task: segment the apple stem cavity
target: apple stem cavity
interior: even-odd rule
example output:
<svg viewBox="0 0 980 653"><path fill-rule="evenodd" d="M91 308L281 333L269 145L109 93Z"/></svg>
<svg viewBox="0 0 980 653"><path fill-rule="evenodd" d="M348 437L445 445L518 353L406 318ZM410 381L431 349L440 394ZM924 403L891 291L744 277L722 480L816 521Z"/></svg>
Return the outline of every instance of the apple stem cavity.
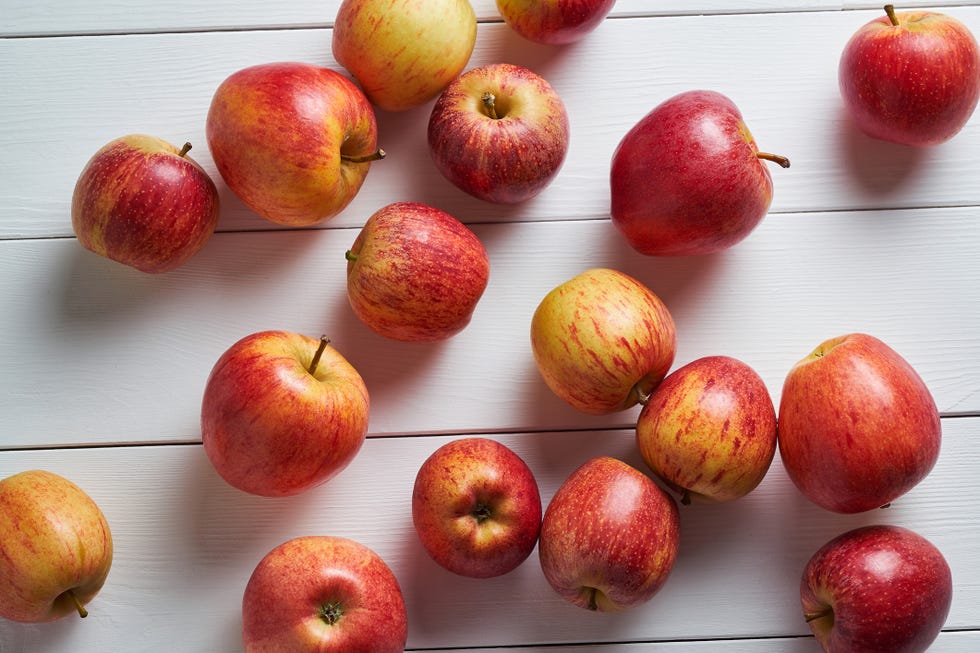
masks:
<svg viewBox="0 0 980 653"><path fill-rule="evenodd" d="M321 606L319 610L319 617L328 625L333 626L340 620L343 614L343 609L341 604L336 601L332 601Z"/></svg>
<svg viewBox="0 0 980 653"><path fill-rule="evenodd" d="M895 12L894 5L890 4L886 4L884 7L884 10L892 25L895 26L899 26L899 22Z"/></svg>
<svg viewBox="0 0 980 653"><path fill-rule="evenodd" d="M386 153L383 149L379 149L372 153L365 155L357 155L359 156L341 154L341 160L351 163L366 163L386 158Z"/></svg>
<svg viewBox="0 0 980 653"><path fill-rule="evenodd" d="M191 150L192 146L190 142L185 142L178 154L178 156L182 158Z"/></svg>
<svg viewBox="0 0 980 653"><path fill-rule="evenodd" d="M496 98L494 94L488 91L483 93L481 99L487 111L487 114L491 119L496 120L501 119L496 110L495 103Z"/></svg>
<svg viewBox="0 0 980 653"><path fill-rule="evenodd" d="M760 151L755 154L760 159L767 160L776 163L785 169L790 167L790 161L787 157L780 155L767 152L762 152Z"/></svg>
<svg viewBox="0 0 980 653"><path fill-rule="evenodd" d="M80 617L81 618L85 618L88 616L88 612L72 589L67 590L67 594L72 601Z"/></svg>
<svg viewBox="0 0 980 653"><path fill-rule="evenodd" d="M309 375L314 375L317 367L324 351L330 340L323 334L320 339L319 345L315 353L308 369Z"/></svg>
<svg viewBox="0 0 980 653"><path fill-rule="evenodd" d="M828 606L818 612L808 613L804 615L806 623L810 623L825 617L833 616L833 611L832 607Z"/></svg>

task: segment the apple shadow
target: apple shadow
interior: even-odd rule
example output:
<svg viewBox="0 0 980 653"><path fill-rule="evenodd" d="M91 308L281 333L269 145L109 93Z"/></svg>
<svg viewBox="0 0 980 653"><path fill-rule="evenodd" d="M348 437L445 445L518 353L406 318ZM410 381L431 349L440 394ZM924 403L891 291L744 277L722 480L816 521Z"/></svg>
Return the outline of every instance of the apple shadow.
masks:
<svg viewBox="0 0 980 653"><path fill-rule="evenodd" d="M839 148L842 161L847 165L850 175L860 186L864 190L876 197L884 197L898 194L904 184L910 181L926 166L931 153L929 148L907 146L875 139L863 133L851 118L845 107L841 104L840 111Z"/></svg>

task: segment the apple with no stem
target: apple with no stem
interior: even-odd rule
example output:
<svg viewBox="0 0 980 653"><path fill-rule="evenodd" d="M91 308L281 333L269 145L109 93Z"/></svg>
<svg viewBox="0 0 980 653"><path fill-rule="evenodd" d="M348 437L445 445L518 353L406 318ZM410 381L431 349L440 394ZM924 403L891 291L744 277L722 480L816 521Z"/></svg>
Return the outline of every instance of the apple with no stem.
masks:
<svg viewBox="0 0 980 653"><path fill-rule="evenodd" d="M896 653L921 653L927 650L942 629L950 609L953 591L951 571L941 552L923 536L904 528L887 525L874 525L854 529L834 538L819 549L805 565L800 588L802 611L813 633L825 652Z"/></svg>
<svg viewBox="0 0 980 653"><path fill-rule="evenodd" d="M448 213L420 203L398 202L383 207L368 219L347 253L347 288L350 305L360 320L378 334L396 340L413 342L445 340L467 326L489 280L489 257L481 241L470 229Z"/></svg>
<svg viewBox="0 0 980 653"><path fill-rule="evenodd" d="M533 355L539 372L551 390L574 408L590 414L607 414L632 407L649 394L666 375L674 359L676 348L676 328L671 314L658 296L637 280L621 272L604 267L588 270L557 286L542 299L532 317L530 332Z"/></svg>
<svg viewBox="0 0 980 653"><path fill-rule="evenodd" d="M180 150L166 141L149 135L131 134L113 140L98 150L86 164L75 185L71 206L72 226L80 244L92 252L148 273L163 273L179 267L201 250L214 232L219 216L219 197L215 185L209 176L187 153L192 148L188 142Z"/></svg>
<svg viewBox="0 0 980 653"><path fill-rule="evenodd" d="M725 250L746 238L767 214L773 196L773 186L766 160L789 168L789 160L782 156L760 151L735 104L727 97L715 91L693 90L676 95L656 107L627 132L614 152L610 173L612 222L635 250L646 255L703 255Z"/></svg>
<svg viewBox="0 0 980 653"><path fill-rule="evenodd" d="M826 340L790 369L785 380L778 412L778 448L787 473L803 494L822 508L841 513L856 513L884 506L910 490L931 472L940 452L941 426L938 409L925 383L908 362L881 340L866 334L857 333Z"/></svg>
<svg viewBox="0 0 980 653"><path fill-rule="evenodd" d="M598 457L590 460L570 475L556 492L545 511L539 541L540 563L546 579L560 596L575 605L591 610L614 611L632 608L648 601L661 589L673 568L679 545L679 517L676 502L649 477L622 461L607 457Z"/></svg>
<svg viewBox="0 0 980 653"><path fill-rule="evenodd" d="M429 150L437 169L454 185L473 196L489 202L512 204L530 199L547 187L558 173L565 159L569 143L569 122L563 102L553 87L542 77L524 67L499 62L469 70L451 83L440 96L431 111L427 132Z"/></svg>
<svg viewBox="0 0 980 653"><path fill-rule="evenodd" d="M842 53L838 69L839 88L846 108L860 130L874 138L911 146L932 146L947 141L959 132L972 115L980 97L980 51L973 35L963 23L945 14L923 10L896 13L892 5L885 5L885 14L865 24L849 40Z"/></svg>
<svg viewBox="0 0 980 653"><path fill-rule="evenodd" d="M564 45L579 41L596 28L603 20L615 4L615 0L496 0L497 8L505 22L517 33L530 40L547 45Z"/></svg>
<svg viewBox="0 0 980 653"><path fill-rule="evenodd" d="M243 491L263 496L287 496L303 492L330 479L346 467L361 448L367 433L369 414L369 396L361 376L341 354L327 344L326 338L317 339L287 331L262 331L242 338L223 353L214 366L207 381L201 408L201 426L204 449L215 470L231 485Z"/></svg>
<svg viewBox="0 0 980 653"><path fill-rule="evenodd" d="M29 470L0 480L0 617L19 622L49 622L77 612L82 618L88 615L86 606L103 587L109 572L113 555L113 540L106 518L94 500L74 483L57 474L42 470Z"/></svg>
<svg viewBox="0 0 980 653"><path fill-rule="evenodd" d="M381 557L363 544L346 538L331 536L305 536L292 539L274 548L257 565L247 583L242 600L243 641L246 653L349 653L355 651L370 651L374 653L402 653L407 639L407 615L402 593L396 577Z"/></svg>
<svg viewBox="0 0 980 653"><path fill-rule="evenodd" d="M763 380L751 367L736 359L725 356L709 356L695 360L670 373L650 395L639 416L636 429L637 443L643 459L656 475L681 494L681 502L687 504L693 499L714 502L730 501L744 496L757 487L768 471L775 454L777 443L776 412L770 395Z"/></svg>
<svg viewBox="0 0 980 653"><path fill-rule="evenodd" d="M344 0L341 4L333 26L332 52L335 59L355 77L369 99L375 106L388 111L401 111L413 108L431 100L463 71L472 53L477 33L477 20L469 0Z"/></svg>
<svg viewBox="0 0 980 653"><path fill-rule="evenodd" d="M354 83L336 71L308 64L293 62L278 62L247 67L232 74L220 84L213 96L206 120L207 140L216 166L227 185L249 208L270 221L289 226L304 226L321 222L341 212L358 193L373 161L384 157L384 152L377 147L377 125L372 107Z"/></svg>

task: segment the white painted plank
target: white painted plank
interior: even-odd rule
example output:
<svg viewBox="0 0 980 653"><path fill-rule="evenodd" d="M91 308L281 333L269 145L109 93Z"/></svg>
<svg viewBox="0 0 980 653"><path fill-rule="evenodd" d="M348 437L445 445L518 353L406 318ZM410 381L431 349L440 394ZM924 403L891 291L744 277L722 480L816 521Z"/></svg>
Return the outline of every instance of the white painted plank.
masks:
<svg viewBox="0 0 980 653"><path fill-rule="evenodd" d="M489 249L491 280L468 328L445 343L415 344L388 341L363 327L347 305L344 252L356 238L356 230L221 233L187 266L165 276L148 276L87 252L72 239L0 242L0 361L0 447L107 442L193 441L199 439L198 408L206 377L220 353L243 335L273 327L330 337L364 377L372 396L371 434L584 428L630 425L637 410L600 418L582 415L556 398L539 378L530 349L528 330L533 309L552 287L590 267L614 267L636 276L663 298L678 324L677 365L709 354L730 354L757 368L776 400L788 369L824 339L853 331L867 331L888 342L919 370L945 413L980 413L980 237L974 209L772 215L748 239L719 256L657 260L633 253L607 220L476 225L475 231Z"/></svg>
<svg viewBox="0 0 980 653"><path fill-rule="evenodd" d="M444 180L431 163L424 138L430 105L402 114L379 113L382 145L390 157L374 165L361 192L348 209L325 227L355 227L378 208L394 200L415 199L439 206L467 222L597 218L608 215L608 170L613 149L627 130L659 101L690 88L711 88L728 94L739 106L762 148L789 155L794 167L775 171L774 212L899 207L959 206L980 204L980 119L975 117L955 139L935 149L914 150L877 142L857 134L843 113L836 82L837 55L854 27L853 11L609 20L580 45L560 51L524 42L501 23L481 25L471 66L505 59L531 67L550 79L565 100L573 129L569 157L554 183L537 198L517 207L502 207L470 198ZM336 66L329 54L329 29L0 40L0 79L17 92L0 94L0 141L5 142L5 156L0 159L0 238L70 236L69 203L75 180L90 155L108 140L128 132L149 132L175 142L192 141L192 153L218 181L224 200L219 230L269 229L272 225L244 208L219 180L204 139L204 123L211 95L222 79L241 67L270 60L295 59ZM980 7L964 7L957 14L980 33Z"/></svg>
<svg viewBox="0 0 980 653"><path fill-rule="evenodd" d="M183 653L239 652L240 597L249 573L264 553L285 539L308 533L352 536L380 553L399 577L409 612L409 648L421 648L800 636L807 633L798 608L798 578L807 559L825 541L850 528L870 523L891 523L910 527L936 543L952 567L956 594L946 627L953 630L980 629L980 565L975 554L980 542L975 470L980 461L974 444L980 418L944 419L944 447L933 474L887 510L847 516L828 513L806 502L791 484L777 459L762 485L748 497L728 505L683 507L681 546L676 566L662 591L647 604L621 614L591 614L561 601L544 580L535 554L511 574L488 580L465 579L444 571L427 558L413 532L409 506L414 475L425 457L452 436L371 439L349 468L328 484L295 498L274 500L248 496L229 487L212 471L199 445L0 452L0 476L39 466L72 477L102 505L115 535L116 557L105 589L91 605L87 621L69 620L37 627L0 623L5 653L52 653L65 650L116 652L179 650ZM498 437L529 462L546 503L569 472L592 455L614 455L639 466L632 430L521 434Z"/></svg>

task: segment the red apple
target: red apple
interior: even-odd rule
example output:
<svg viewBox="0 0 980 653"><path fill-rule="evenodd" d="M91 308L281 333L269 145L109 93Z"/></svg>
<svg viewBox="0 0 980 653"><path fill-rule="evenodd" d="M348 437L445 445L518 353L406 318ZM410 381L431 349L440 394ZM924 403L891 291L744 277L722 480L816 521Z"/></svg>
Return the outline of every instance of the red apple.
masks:
<svg viewBox="0 0 980 653"><path fill-rule="evenodd" d="M206 172L186 154L191 147L188 142L181 150L161 139L141 134L132 134L113 140L97 151L85 166L76 183L72 197L71 214L73 228L80 244L92 252L148 273L162 273L178 268L203 248L215 230L219 215L219 199L216 187Z"/></svg>
<svg viewBox="0 0 980 653"><path fill-rule="evenodd" d="M476 40L477 24L475 12L468 0L344 0L341 4L333 26L332 51L335 59L355 77L372 103L384 110L397 111L411 109L431 100L462 72L469 60Z"/></svg>
<svg viewBox="0 0 980 653"><path fill-rule="evenodd" d="M364 545L346 538L326 536L305 536L290 540L274 548L258 563L245 588L242 604L243 641L246 653L349 653L355 651L369 651L373 653L402 653L407 639L407 613L398 580L380 556Z"/></svg>
<svg viewBox="0 0 980 653"><path fill-rule="evenodd" d="M530 333L532 350L539 372L552 391L574 408L590 414L607 414L632 407L651 392L667 373L673 361L676 349L676 329L672 316L658 296L637 280L616 270L596 268L584 272L554 288L543 298L532 317Z"/></svg>
<svg viewBox="0 0 980 653"><path fill-rule="evenodd" d="M980 52L976 41L967 27L956 19L940 13L923 10L896 13L892 5L885 5L885 15L866 23L850 39L843 50L838 69L839 86L845 106L859 128L870 137L911 146L931 146L947 141L960 131L972 115L980 97Z"/></svg>
<svg viewBox="0 0 980 653"><path fill-rule="evenodd" d="M347 286L349 302L359 319L380 335L400 341L434 341L446 339L462 330L470 321L489 280L489 258L484 246L473 232L448 213L420 203L398 202L384 207L369 217L347 254Z"/></svg>
<svg viewBox="0 0 980 653"><path fill-rule="evenodd" d="M681 494L683 503L690 503L691 498L714 502L730 501L744 496L757 487L766 474L774 457L777 437L776 415L772 400L763 380L753 369L741 361L725 356L708 356L694 361L670 373L652 393L641 411L636 428L637 441L642 457L656 475Z"/></svg>
<svg viewBox="0 0 980 653"><path fill-rule="evenodd" d="M44 470L30 470L0 480L0 617L19 622L48 622L76 613L84 618L88 613L85 607L103 587L109 572L113 555L113 540L106 518L94 500L74 483L59 475Z"/></svg>
<svg viewBox="0 0 980 653"><path fill-rule="evenodd" d="M615 4L615 0L496 0L497 8L505 22L523 37L536 42L551 45L563 45L579 41L599 25Z"/></svg>
<svg viewBox="0 0 980 653"><path fill-rule="evenodd" d="M909 363L882 341L867 334L850 334L823 342L789 371L784 383L778 414L778 445L783 464L791 479L811 501L829 510L842 513L857 513L886 505L911 489L931 472L940 452L941 426L938 409L926 385Z"/></svg>
<svg viewBox="0 0 980 653"><path fill-rule="evenodd" d="M334 216L344 209L359 191L373 161L385 155L377 146L377 127L373 109L361 91L347 78L335 71L303 63L285 62L252 66L233 73L219 85L212 99L206 122L207 139L215 163L226 184L249 208L270 221L289 226L311 225Z"/></svg>
<svg viewBox="0 0 980 653"><path fill-rule="evenodd" d="M294 495L327 481L345 468L359 451L366 437L369 414L369 396L362 378L341 354L327 344L327 340L281 331L263 331L242 338L223 353L214 366L207 381L201 408L201 424L204 449L215 469L229 484L243 491L266 496Z"/></svg>
<svg viewBox="0 0 980 653"><path fill-rule="evenodd" d="M951 571L941 552L921 535L904 528L886 525L876 525L858 528L838 536L819 549L807 563L801 581L801 603L805 619L825 652L845 651L858 653L921 653L927 650L942 629L950 608L953 591Z"/></svg>
<svg viewBox="0 0 980 653"><path fill-rule="evenodd" d="M452 441L440 447L426 459L416 475L412 498L413 524L423 547L438 564L454 573L475 578L488 578L506 574L518 566L529 556L537 542L542 516L542 506L537 483L531 470L519 456L503 444L487 438L471 437Z"/></svg>
<svg viewBox="0 0 980 653"><path fill-rule="evenodd" d="M649 601L664 585L675 561L679 544L679 517L676 501L647 476L624 462L608 457L598 457L587 462L569 476L552 498L544 515L539 542L540 563L546 579L560 596L573 604L590 610L609 611L628 609Z"/></svg>
<svg viewBox="0 0 980 653"><path fill-rule="evenodd" d="M766 159L789 168L789 160L782 156L760 152L737 107L728 97L713 91L695 90L682 93L663 102L644 117L624 136L614 153L610 173L612 222L635 250L646 255L703 255L729 248L747 237L765 217L772 199L773 187Z"/></svg>
<svg viewBox="0 0 980 653"><path fill-rule="evenodd" d="M499 63L468 70L445 89L433 107L428 125L428 144L435 166L454 185L477 198L491 202L512 204L524 201L540 193L558 173L567 154L569 139L569 123L564 105L554 88L543 78L528 69L510 64Z"/></svg>

